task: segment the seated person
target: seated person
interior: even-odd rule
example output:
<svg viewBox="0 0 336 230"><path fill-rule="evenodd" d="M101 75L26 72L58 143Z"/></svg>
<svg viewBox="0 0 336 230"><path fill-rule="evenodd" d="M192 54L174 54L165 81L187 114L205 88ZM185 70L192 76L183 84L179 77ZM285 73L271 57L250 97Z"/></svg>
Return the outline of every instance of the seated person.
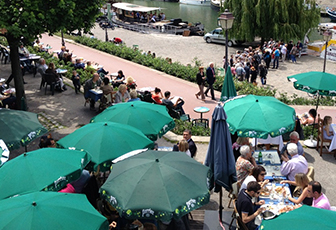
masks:
<svg viewBox="0 0 336 230"><path fill-rule="evenodd" d="M140 101L140 97L139 99L136 91L137 90L131 90L130 93L130 100L129 98L128 102L139 101Z"/></svg>
<svg viewBox="0 0 336 230"><path fill-rule="evenodd" d="M0 107L5 108L15 109L16 105L16 97L11 94L7 95L3 95L5 94L0 93Z"/></svg>
<svg viewBox="0 0 336 230"><path fill-rule="evenodd" d="M55 79L57 79L58 84L59 82L60 87L60 91L64 91L67 90L66 86L64 85L62 77L58 74L57 74L54 63L52 62L50 62L48 66L48 69L44 72L47 74L49 74L54 75Z"/></svg>
<svg viewBox="0 0 336 230"><path fill-rule="evenodd" d="M240 147L244 145L250 145L249 140L249 138L247 137L238 137L236 141L232 146L235 159L236 162L237 160L240 155Z"/></svg>
<svg viewBox="0 0 336 230"><path fill-rule="evenodd" d="M63 56L63 60L66 65L69 63L72 65L70 66L73 66L72 59L72 54L73 53L65 52Z"/></svg>
<svg viewBox="0 0 336 230"><path fill-rule="evenodd" d="M119 87L118 91L115 96L115 103L119 103L126 102L130 99L130 96L127 90L127 86L125 84L121 84Z"/></svg>
<svg viewBox="0 0 336 230"><path fill-rule="evenodd" d="M263 187L270 182L268 181L270 180L264 180L266 173L266 171L264 167L260 165L256 165L258 166L254 167L249 176L246 177L241 186L239 192L243 190L247 189L247 184L252 181L256 181L257 182Z"/></svg>
<svg viewBox="0 0 336 230"><path fill-rule="evenodd" d="M331 124L332 124L332 118L329 116L325 116L323 120L323 138L326 140L332 140L333 138L333 134L334 136L333 132Z"/></svg>
<svg viewBox="0 0 336 230"><path fill-rule="evenodd" d="M80 88L81 86L80 81L80 77L76 70L73 70L72 78L71 79L73 83L75 89L75 93L78 94L79 91L80 93Z"/></svg>
<svg viewBox="0 0 336 230"><path fill-rule="evenodd" d="M123 83L125 79L125 77L122 70L120 70L119 69L118 74L113 80L113 87L119 87L120 84L124 84Z"/></svg>
<svg viewBox="0 0 336 230"><path fill-rule="evenodd" d="M328 198L322 192L322 187L320 183L316 181L313 181L309 183L308 187L308 191L309 197L311 197L313 198L312 207L314 207L322 209L330 210L330 204Z"/></svg>
<svg viewBox="0 0 336 230"><path fill-rule="evenodd" d="M74 68L77 69L83 69L84 71L85 67L85 64L81 62L81 59L76 59L76 61L74 65Z"/></svg>
<svg viewBox="0 0 336 230"><path fill-rule="evenodd" d="M86 65L85 70L91 74L95 73L96 71L96 70L92 65L91 61L87 61Z"/></svg>
<svg viewBox="0 0 336 230"><path fill-rule="evenodd" d="M41 69L41 72L44 73L46 73L44 72L48 69L48 65L47 67L46 62L44 58L40 58L37 66L37 69Z"/></svg>
<svg viewBox="0 0 336 230"><path fill-rule="evenodd" d="M136 84L134 79L130 76L126 78L126 85L128 89L128 91L132 90L136 90L137 85Z"/></svg>
<svg viewBox="0 0 336 230"><path fill-rule="evenodd" d="M58 58L61 60L64 60L64 54L66 51L67 53L66 48L67 47L63 46L62 45L61 50L58 54Z"/></svg>
<svg viewBox="0 0 336 230"><path fill-rule="evenodd" d="M84 96L87 102L90 101L90 109L93 110L94 110L95 100L94 98L90 98L90 95L89 90L94 89L101 86L101 81L98 73L94 73L92 78L86 81L84 87Z"/></svg>
<svg viewBox="0 0 336 230"><path fill-rule="evenodd" d="M163 95L161 89L156 87L155 86L154 94L152 96L153 100L158 104L161 104L162 103L161 99L163 99Z"/></svg>
<svg viewBox="0 0 336 230"><path fill-rule="evenodd" d="M290 142L289 142L285 145L284 146L281 150L280 153L280 159L282 155L284 155L290 159L291 157L291 156L287 154L287 147L289 143L293 143L297 145L298 150L298 154L300 155L304 155L304 151L302 146L300 142L299 141L299 135L296 131L292 131L294 132L291 132L289 136L290 138Z"/></svg>
<svg viewBox="0 0 336 230"><path fill-rule="evenodd" d="M179 111L181 115L185 114L185 113L182 106L183 106L184 102L181 98L179 98L177 99L175 105L171 100L171 95L170 91L166 91L164 95L164 99L162 99L162 104L168 105L169 106L173 108L174 109Z"/></svg>
<svg viewBox="0 0 336 230"><path fill-rule="evenodd" d="M38 39L34 42L33 47L34 49L39 52L48 52L48 50L43 48L44 47L40 44L40 40Z"/></svg>
<svg viewBox="0 0 336 230"><path fill-rule="evenodd" d="M288 184L299 187L300 196L296 199L287 194L285 195L288 195L287 199L295 204L303 204L311 206L312 204L313 198L311 197L309 197L308 190L309 180L306 174L300 173L299 173L295 175L295 181L292 181L286 180L279 182L282 184L288 183Z"/></svg>
<svg viewBox="0 0 336 230"><path fill-rule="evenodd" d="M104 95L106 95L110 94L111 98L112 99L113 99L113 95L117 93L115 92L110 84L110 79L106 77L103 80L103 84L104 82L103 86L100 87L100 88L103 92Z"/></svg>
<svg viewBox="0 0 336 230"><path fill-rule="evenodd" d="M25 71L30 72L28 73L32 73L33 69L33 66L31 60L27 59L26 60L20 61L20 64L24 67ZM18 51L20 58L28 58L30 54L27 48L22 45L24 44L21 44L18 50Z"/></svg>
<svg viewBox="0 0 336 230"><path fill-rule="evenodd" d="M244 145L240 147L240 152L241 156L239 156L236 162L237 181L241 184L242 184L246 177L250 174L254 167L258 166L257 165L253 156L252 155L252 148L248 145Z"/></svg>
<svg viewBox="0 0 336 230"><path fill-rule="evenodd" d="M316 120L317 113L315 109L310 109L308 113L308 115L301 117L301 119L300 120L302 125L310 125L315 123L315 118Z"/></svg>
<svg viewBox="0 0 336 230"><path fill-rule="evenodd" d="M261 205L265 203L264 199L260 201L255 203L252 203L252 198L258 198L258 197L260 193L261 187L256 181L252 181L247 184L247 189L240 192L237 199L237 205L236 203L238 213L241 217L242 221L246 226L249 230L253 230L257 229L258 226L254 223L257 216L265 210L262 208L258 208L255 212L255 205Z"/></svg>
<svg viewBox="0 0 336 230"><path fill-rule="evenodd" d="M284 155L280 156L283 161L281 167L280 166L280 171L282 175L287 177L289 181L295 181L295 175L299 173L302 173L307 174L308 170L308 163L306 159L302 156L298 154L298 149L296 144L294 143L289 143L287 147L288 154L293 158L290 159ZM290 185L291 192L293 193L295 186Z"/></svg>
<svg viewBox="0 0 336 230"><path fill-rule="evenodd" d="M189 146L188 142L184 139L182 139L178 144L178 150L181 152L185 152L190 158L191 156L191 152L189 150Z"/></svg>

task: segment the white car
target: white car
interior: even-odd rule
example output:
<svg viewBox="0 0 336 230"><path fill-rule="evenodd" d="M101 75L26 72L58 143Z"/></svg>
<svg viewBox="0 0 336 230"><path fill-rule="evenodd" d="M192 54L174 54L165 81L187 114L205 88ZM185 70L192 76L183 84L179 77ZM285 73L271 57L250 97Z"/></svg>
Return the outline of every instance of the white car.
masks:
<svg viewBox="0 0 336 230"><path fill-rule="evenodd" d="M204 35L204 40L208 43L214 42L215 43L220 43L225 44L226 42L225 34L223 32L222 28L217 28L212 31ZM229 47L233 47L231 46L236 45L243 43L238 41L234 39L230 39L227 44L228 44Z"/></svg>

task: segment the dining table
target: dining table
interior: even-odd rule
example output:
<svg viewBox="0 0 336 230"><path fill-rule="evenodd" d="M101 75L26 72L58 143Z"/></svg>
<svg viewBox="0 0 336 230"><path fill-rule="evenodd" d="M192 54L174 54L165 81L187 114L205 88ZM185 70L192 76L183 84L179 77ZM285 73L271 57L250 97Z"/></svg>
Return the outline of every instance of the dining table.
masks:
<svg viewBox="0 0 336 230"><path fill-rule="evenodd" d="M277 145L279 146L279 150L281 150L282 149L284 145L282 135L277 136L275 137L271 137L269 134L268 137L266 139L258 138L257 139L257 143L262 144L266 144ZM254 147L255 143L255 139L254 137L251 141L251 142Z"/></svg>
<svg viewBox="0 0 336 230"><path fill-rule="evenodd" d="M254 152L253 156L255 159L256 163L263 166L266 170L266 174L265 179L267 179L271 181L278 180L285 180L286 178L281 173L281 163L279 155L277 151L278 150L258 150ZM259 152L261 152L263 157L261 158L263 159L262 163L258 163L258 158Z"/></svg>

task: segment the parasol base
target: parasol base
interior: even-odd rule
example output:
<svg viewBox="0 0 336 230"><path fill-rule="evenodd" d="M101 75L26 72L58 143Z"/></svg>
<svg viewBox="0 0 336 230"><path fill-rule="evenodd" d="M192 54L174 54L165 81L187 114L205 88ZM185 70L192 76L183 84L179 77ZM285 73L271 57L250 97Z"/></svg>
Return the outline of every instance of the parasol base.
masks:
<svg viewBox="0 0 336 230"><path fill-rule="evenodd" d="M317 145L317 141L310 139L308 139L304 141L304 145L311 148L315 148Z"/></svg>

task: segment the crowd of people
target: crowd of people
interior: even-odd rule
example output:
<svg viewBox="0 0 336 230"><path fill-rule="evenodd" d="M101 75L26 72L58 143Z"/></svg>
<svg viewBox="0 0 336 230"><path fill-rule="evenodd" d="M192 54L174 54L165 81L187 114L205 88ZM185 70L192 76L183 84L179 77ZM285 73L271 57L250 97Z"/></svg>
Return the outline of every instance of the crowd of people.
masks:
<svg viewBox="0 0 336 230"><path fill-rule="evenodd" d="M299 208L302 205L307 205L318 208L330 210L331 207L328 199L324 193L322 193L322 187L319 182L308 176L308 163L305 157L303 148L299 141L299 134L294 130L290 135L290 141L283 147L279 153L279 157L281 161L280 171L282 176L286 178L279 183L284 184L288 184L290 190L290 194L284 191L283 196ZM241 187L237 199L237 209L242 220L248 229L253 230L258 227L255 223L255 218L266 209L259 207L265 202L259 199L260 192L263 190L270 181L269 180L265 180L266 170L262 165L258 165L253 155L253 148L249 143L248 138L239 138L232 146L234 151L239 151L240 155L236 160L236 170L238 182ZM331 121L328 115L324 120L326 135L329 129L328 125Z"/></svg>

